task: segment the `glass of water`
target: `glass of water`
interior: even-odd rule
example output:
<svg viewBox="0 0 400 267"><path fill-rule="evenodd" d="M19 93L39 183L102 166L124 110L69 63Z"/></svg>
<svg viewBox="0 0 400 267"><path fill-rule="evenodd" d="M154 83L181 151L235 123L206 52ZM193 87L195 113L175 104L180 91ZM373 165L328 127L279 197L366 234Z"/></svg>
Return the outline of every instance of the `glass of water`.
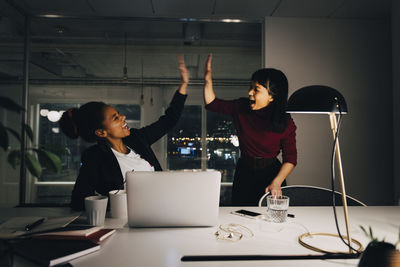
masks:
<svg viewBox="0 0 400 267"><path fill-rule="evenodd" d="M268 206L267 213L267 219L272 222L279 223L285 222L287 217L287 213L289 205L289 197L285 196L276 196L270 195L268 196L267 197L267 208Z"/></svg>

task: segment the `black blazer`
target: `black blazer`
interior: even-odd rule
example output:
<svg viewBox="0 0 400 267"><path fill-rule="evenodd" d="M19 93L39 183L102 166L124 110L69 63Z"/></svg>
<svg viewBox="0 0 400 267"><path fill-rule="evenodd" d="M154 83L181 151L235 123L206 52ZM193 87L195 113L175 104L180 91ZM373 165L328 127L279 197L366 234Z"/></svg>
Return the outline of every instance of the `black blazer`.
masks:
<svg viewBox="0 0 400 267"><path fill-rule="evenodd" d="M91 146L82 153L81 162L81 166L79 172L72 194L70 206L76 210L84 210L84 198L93 195L97 192L103 195L108 195L109 190L124 189L124 183L123 176L119 164L108 143L104 142ZM123 139L124 143L131 148L154 167L156 171L163 171L160 164L150 146L158 140L175 126L181 115L184 105L187 96L176 92L171 102L164 115L160 117L157 121L148 126L138 129L130 129L131 134L127 137Z"/></svg>

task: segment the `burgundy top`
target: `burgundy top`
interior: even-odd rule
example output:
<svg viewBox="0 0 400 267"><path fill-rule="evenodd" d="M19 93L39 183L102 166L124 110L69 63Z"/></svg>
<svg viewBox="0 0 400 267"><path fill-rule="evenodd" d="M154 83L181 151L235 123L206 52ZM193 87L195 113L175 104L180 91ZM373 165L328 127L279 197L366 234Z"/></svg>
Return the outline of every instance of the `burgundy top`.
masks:
<svg viewBox="0 0 400 267"><path fill-rule="evenodd" d="M285 131L281 133L271 131L268 122L271 115L271 110L268 106L259 110L250 110L249 101L247 98L242 98L234 100L222 100L217 98L205 106L207 110L213 111L224 114L231 115L238 135L241 153L243 153L253 157L272 158L277 157L282 149L282 158L283 162L289 162L295 165L297 164L296 133L296 127L292 118L289 117L288 125Z"/></svg>

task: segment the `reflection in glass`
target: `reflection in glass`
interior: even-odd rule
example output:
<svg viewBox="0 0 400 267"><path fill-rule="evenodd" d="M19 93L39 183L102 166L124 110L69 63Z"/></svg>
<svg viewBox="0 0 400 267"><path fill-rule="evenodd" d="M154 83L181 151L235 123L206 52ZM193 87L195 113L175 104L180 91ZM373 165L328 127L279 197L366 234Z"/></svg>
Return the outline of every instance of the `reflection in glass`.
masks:
<svg viewBox="0 0 400 267"><path fill-rule="evenodd" d="M233 124L232 118L229 116L213 112L207 112L207 168L219 170L221 173L223 183L227 182L231 183L233 180L236 163L239 157L239 142L236 134L236 130ZM231 186L223 186L221 189L221 197L220 201L221 205L229 205L231 201Z"/></svg>
<svg viewBox="0 0 400 267"><path fill-rule="evenodd" d="M225 115L213 112L207 112L207 159L208 157L207 168L220 170L222 173L222 182L233 182L233 176L236 163L239 157L239 144L233 122L230 116Z"/></svg>
<svg viewBox="0 0 400 267"><path fill-rule="evenodd" d="M201 106L191 106L185 105L182 115L176 126L168 134L168 138L167 149L168 153L167 158L167 168L171 170L188 169L201 169L201 153L202 155L201 146Z"/></svg>

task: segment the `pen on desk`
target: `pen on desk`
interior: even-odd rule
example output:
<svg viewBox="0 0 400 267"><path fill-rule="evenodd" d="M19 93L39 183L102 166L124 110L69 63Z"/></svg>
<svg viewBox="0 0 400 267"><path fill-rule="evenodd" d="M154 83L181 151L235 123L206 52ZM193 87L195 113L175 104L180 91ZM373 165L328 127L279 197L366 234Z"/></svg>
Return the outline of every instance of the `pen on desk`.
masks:
<svg viewBox="0 0 400 267"><path fill-rule="evenodd" d="M291 218L295 218L295 215L293 214L287 214L287 216Z"/></svg>
<svg viewBox="0 0 400 267"><path fill-rule="evenodd" d="M30 224L27 224L25 227L25 231L29 231L33 229L35 227L41 224L45 221L45 218L42 218Z"/></svg>

